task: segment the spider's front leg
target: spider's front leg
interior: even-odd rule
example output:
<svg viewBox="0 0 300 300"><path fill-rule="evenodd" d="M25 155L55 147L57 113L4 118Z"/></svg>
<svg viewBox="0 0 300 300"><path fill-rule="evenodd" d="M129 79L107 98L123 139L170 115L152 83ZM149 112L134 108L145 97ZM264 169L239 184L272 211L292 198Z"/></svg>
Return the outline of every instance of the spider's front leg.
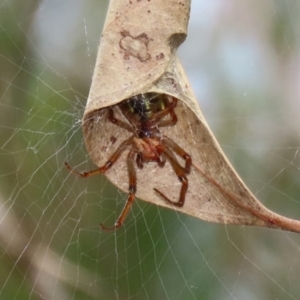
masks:
<svg viewBox="0 0 300 300"><path fill-rule="evenodd" d="M94 175L101 174L105 173L108 169L112 167L112 166L119 158L124 151L131 145L133 140L133 136L121 143L116 150L107 161L103 166L91 171L85 172L82 173L75 170L66 162L65 163L66 168L72 173L73 173L83 178L89 177Z"/></svg>

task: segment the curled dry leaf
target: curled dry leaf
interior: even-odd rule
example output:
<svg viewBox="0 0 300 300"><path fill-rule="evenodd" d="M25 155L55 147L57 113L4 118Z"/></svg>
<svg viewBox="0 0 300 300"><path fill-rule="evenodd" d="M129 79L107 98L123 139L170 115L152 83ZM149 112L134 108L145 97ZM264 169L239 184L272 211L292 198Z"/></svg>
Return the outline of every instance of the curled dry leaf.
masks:
<svg viewBox="0 0 300 300"><path fill-rule="evenodd" d="M90 92L83 120L83 129L86 146L94 163L98 166L102 166L123 141L131 136L131 133L108 121L107 116L109 107L135 95L152 92L170 95L179 100L174 111L178 118L177 125L160 128L162 133L172 139L193 157L191 172L188 176L189 185L184 206L179 208L168 204L153 189L158 188L173 201L178 201L181 184L168 161L162 169L155 162L145 163L143 169L137 169L137 197L143 200L188 214L203 220L221 223L262 226L300 232L300 222L283 217L268 210L251 193L233 169L210 130L202 114L179 61L176 56L176 50L186 37L190 6L190 0L180 1L167 0L137 1L111 0L102 37ZM129 183L126 162L127 156L124 152L114 165L105 174L112 183L128 194ZM119 109L116 105L114 111L116 118L126 121ZM181 166L185 162L178 157Z"/></svg>

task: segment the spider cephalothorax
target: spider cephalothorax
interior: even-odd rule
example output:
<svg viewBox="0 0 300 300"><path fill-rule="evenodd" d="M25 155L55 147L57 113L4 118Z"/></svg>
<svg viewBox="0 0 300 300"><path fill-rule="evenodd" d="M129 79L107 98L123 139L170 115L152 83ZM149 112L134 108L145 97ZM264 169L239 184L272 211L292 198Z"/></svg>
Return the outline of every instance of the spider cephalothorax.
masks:
<svg viewBox="0 0 300 300"><path fill-rule="evenodd" d="M163 167L168 160L181 183L182 183L178 202L172 201L160 191L154 188L155 192L170 204L180 207L184 205L185 197L188 187L188 180L186 176L190 172L191 164L191 157L175 142L160 132L160 127L173 126L177 123L177 117L174 111L178 100L171 96L165 94L148 93L137 95L125 100L118 104L108 108L108 121L132 133L130 137L121 143L103 166L95 170L87 172L81 173L74 170L66 163L67 168L72 172L82 177L88 177L97 174L103 174L116 162L124 151L128 149L127 161L127 165L129 177L129 193L127 201L119 217L112 228L107 228L101 224L102 229L114 229L120 227L123 223L135 198L136 188L137 182L135 164L141 169L144 163L151 162L156 162L159 167ZM115 118L114 109L117 105L127 121ZM175 154L181 157L185 160L185 167L182 167L177 160ZM167 118L168 114L171 117Z"/></svg>

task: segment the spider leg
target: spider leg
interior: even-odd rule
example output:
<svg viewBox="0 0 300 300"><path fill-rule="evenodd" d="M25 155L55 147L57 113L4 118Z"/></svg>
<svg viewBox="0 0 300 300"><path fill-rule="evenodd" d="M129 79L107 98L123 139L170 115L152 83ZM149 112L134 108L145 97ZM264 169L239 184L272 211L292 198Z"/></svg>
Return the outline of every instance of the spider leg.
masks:
<svg viewBox="0 0 300 300"><path fill-rule="evenodd" d="M173 110L176 107L177 103L178 100L176 98L169 96L166 97L171 98L173 99L171 103L169 103L169 106L168 106L164 109L156 113L151 120L155 123L159 122L158 123L159 126L166 126L175 125L177 121L177 117ZM172 117L172 120L168 120L160 122L157 121L159 121L167 115L170 113ZM165 125L166 124L168 125Z"/></svg>
<svg viewBox="0 0 300 300"><path fill-rule="evenodd" d="M182 185L181 187L180 194L178 202L175 202L171 200L160 191L158 189L154 188L155 192L159 194L165 201L172 205L179 206L177 207L181 207L184 205L186 193L188 188L188 178L187 180L185 169L180 166L176 158L172 152L167 148L166 148L164 152L165 155L168 159L173 169Z"/></svg>
<svg viewBox="0 0 300 300"><path fill-rule="evenodd" d="M114 113L112 108L110 108L108 112L108 119L111 123L115 124L115 125L127 130L128 131L132 132L132 130L131 126L127 123L118 119L117 120L114 116Z"/></svg>
<svg viewBox="0 0 300 300"><path fill-rule="evenodd" d="M192 160L191 162L191 156L184 150L175 142L171 139L166 136L163 136L163 143L178 155L184 159L185 161L185 171L188 175L190 172Z"/></svg>
<svg viewBox="0 0 300 300"><path fill-rule="evenodd" d="M143 168L144 160L143 155L139 152L136 157L136 163L139 169L142 169Z"/></svg>
<svg viewBox="0 0 300 300"><path fill-rule="evenodd" d="M134 165L134 158L136 154L135 150L131 150L128 155L127 160L127 164L129 180L129 192L127 200L125 205L119 217L115 223L113 227L107 227L102 224L100 224L101 228L104 230L113 230L118 228L122 225L126 218L128 214L135 199L136 187L137 182L136 173Z"/></svg>
<svg viewBox="0 0 300 300"><path fill-rule="evenodd" d="M139 152L136 157L136 163L139 169L142 169L143 167L144 162L144 158L143 154ZM156 162L157 162L158 166L162 168L163 167L164 167L166 160L164 156L162 155L158 155Z"/></svg>
<svg viewBox="0 0 300 300"><path fill-rule="evenodd" d="M103 166L91 171L85 172L82 173L75 170L66 162L65 163L66 168L71 172L83 178L89 177L98 174L102 174L106 172L109 168L111 168L114 163L118 160L120 156L132 143L134 136L133 136L128 139L122 142L111 156Z"/></svg>
<svg viewBox="0 0 300 300"><path fill-rule="evenodd" d="M161 127L172 126L176 125L177 121L178 120L176 115L174 111L175 110L172 110L168 113L171 115L171 119L169 120L165 120L161 121L158 123L158 127Z"/></svg>

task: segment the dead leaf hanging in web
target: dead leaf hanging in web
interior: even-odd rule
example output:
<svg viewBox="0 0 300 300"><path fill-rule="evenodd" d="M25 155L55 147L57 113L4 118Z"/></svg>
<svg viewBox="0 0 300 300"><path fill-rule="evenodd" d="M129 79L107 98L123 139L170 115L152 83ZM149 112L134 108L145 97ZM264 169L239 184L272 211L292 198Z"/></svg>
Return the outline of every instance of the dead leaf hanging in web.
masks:
<svg viewBox="0 0 300 300"><path fill-rule="evenodd" d="M137 197L143 200L188 214L203 220L221 223L262 226L300 232L300 222L283 217L268 210L251 193L233 169L210 130L202 114L175 51L186 37L190 6L190 0L180 1L167 0L137 1L111 0L102 36L90 92L83 119L83 129L86 146L94 163L101 167L122 142L131 136L129 132L117 127L106 119L109 107L135 95L152 92L170 95L179 100L175 110L178 120L176 125L161 128L161 132L173 140L191 155L193 166L188 176L189 185L184 206L180 208L170 205L155 193L154 188L159 189L172 200L177 201L181 184L168 162L162 169L155 163L147 163L142 170L137 169ZM105 174L111 182L124 192L128 192L128 174L126 164L126 154L124 153ZM116 118L125 120L120 111L115 110Z"/></svg>

